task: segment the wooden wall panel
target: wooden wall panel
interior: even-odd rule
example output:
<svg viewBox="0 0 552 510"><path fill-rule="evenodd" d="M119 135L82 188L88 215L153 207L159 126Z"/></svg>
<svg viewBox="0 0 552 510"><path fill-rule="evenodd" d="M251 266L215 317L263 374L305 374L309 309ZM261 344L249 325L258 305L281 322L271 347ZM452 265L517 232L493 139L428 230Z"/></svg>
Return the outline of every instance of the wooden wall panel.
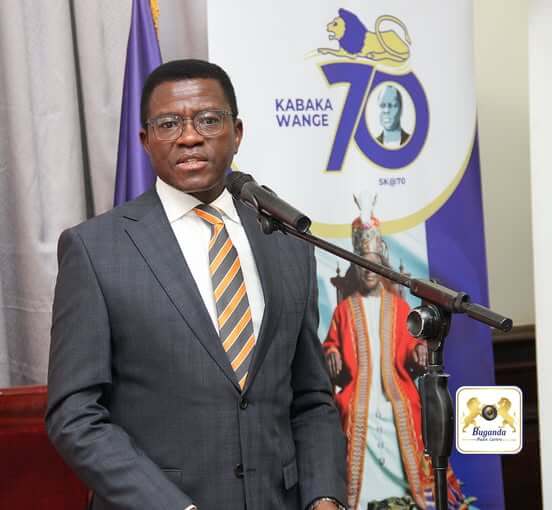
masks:
<svg viewBox="0 0 552 510"><path fill-rule="evenodd" d="M540 468L537 378L535 339L535 329L533 325L514 327L510 333L495 332L493 336L493 346L495 361L496 385L511 385L520 387L523 392L524 415L523 426L524 431L523 448L520 453L513 455L502 455L502 461L506 510L523 509L542 509L542 497Z"/></svg>

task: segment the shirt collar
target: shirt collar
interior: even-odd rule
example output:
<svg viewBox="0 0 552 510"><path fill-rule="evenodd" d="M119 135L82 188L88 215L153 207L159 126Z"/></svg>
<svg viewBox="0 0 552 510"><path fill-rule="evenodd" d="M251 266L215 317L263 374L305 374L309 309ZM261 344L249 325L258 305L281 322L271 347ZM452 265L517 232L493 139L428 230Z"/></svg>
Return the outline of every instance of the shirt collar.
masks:
<svg viewBox="0 0 552 510"><path fill-rule="evenodd" d="M191 195L177 189L157 178L155 186L160 199L168 219L171 224L186 215L192 212L193 208L202 203L201 201ZM235 207L232 197L225 188L222 193L209 205L213 206L220 210L225 218L241 225L240 219Z"/></svg>

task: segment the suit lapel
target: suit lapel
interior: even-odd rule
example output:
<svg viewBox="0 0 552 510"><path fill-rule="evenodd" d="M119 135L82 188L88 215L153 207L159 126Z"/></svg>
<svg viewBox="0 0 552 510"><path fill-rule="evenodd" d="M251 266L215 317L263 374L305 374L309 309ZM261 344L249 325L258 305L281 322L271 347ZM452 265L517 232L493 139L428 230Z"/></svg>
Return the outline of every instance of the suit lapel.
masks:
<svg viewBox="0 0 552 510"><path fill-rule="evenodd" d="M244 392L250 387L265 357L276 329L281 312L282 300L281 278L279 278L280 270L280 252L279 239L282 234L278 232L268 235L262 232L258 223L256 212L252 209L238 202L235 202L236 208L249 241L258 271L265 301L265 307L261 326L249 371Z"/></svg>
<svg viewBox="0 0 552 510"><path fill-rule="evenodd" d="M125 230L178 311L213 359L239 391L239 384L217 333L184 257L156 192L152 190L128 206L124 216L126 220Z"/></svg>

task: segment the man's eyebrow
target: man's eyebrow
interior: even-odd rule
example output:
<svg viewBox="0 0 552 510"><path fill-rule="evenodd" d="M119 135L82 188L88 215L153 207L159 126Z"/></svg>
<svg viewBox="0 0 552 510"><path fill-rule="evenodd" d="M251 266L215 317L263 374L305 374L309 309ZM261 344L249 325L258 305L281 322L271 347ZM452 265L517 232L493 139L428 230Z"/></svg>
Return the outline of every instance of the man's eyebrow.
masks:
<svg viewBox="0 0 552 510"><path fill-rule="evenodd" d="M192 116L198 113L206 111L230 111L230 107L220 106L206 106L193 111ZM169 116L171 115L181 117L187 117L178 112L170 111L164 112L162 111L155 116L155 118L163 116Z"/></svg>
<svg viewBox="0 0 552 510"><path fill-rule="evenodd" d="M166 116L178 116L180 117L181 115L175 112L161 112L156 115L155 118Z"/></svg>

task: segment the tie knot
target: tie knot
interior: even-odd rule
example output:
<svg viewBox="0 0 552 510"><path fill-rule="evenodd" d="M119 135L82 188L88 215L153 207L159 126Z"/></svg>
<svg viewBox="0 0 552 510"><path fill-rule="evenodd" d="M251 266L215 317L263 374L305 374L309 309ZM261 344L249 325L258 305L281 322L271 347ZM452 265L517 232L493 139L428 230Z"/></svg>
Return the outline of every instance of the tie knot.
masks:
<svg viewBox="0 0 552 510"><path fill-rule="evenodd" d="M221 211L213 207L206 204L200 204L194 208L194 213L206 222L211 225L224 224Z"/></svg>

